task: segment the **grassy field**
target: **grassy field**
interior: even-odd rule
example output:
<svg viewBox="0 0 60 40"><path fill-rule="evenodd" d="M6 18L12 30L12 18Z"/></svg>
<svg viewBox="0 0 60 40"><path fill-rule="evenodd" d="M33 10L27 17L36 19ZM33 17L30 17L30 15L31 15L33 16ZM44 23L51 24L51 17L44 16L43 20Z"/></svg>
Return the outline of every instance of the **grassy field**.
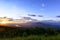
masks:
<svg viewBox="0 0 60 40"><path fill-rule="evenodd" d="M60 40L60 34L53 36L43 36L45 35L40 36L36 35L32 35L25 37L17 37L9 38L3 37L5 38L0 38L0 40Z"/></svg>

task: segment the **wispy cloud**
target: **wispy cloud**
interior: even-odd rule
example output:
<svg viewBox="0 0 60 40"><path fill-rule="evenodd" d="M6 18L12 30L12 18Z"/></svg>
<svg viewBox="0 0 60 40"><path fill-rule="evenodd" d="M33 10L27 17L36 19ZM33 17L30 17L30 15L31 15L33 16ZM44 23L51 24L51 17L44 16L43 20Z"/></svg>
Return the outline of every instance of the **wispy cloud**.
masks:
<svg viewBox="0 0 60 40"><path fill-rule="evenodd" d="M23 20L30 20L34 22L39 20L35 19L34 19L30 17L22 17Z"/></svg>
<svg viewBox="0 0 60 40"><path fill-rule="evenodd" d="M22 19L29 20L33 19L30 17L22 17Z"/></svg>
<svg viewBox="0 0 60 40"><path fill-rule="evenodd" d="M33 14L28 14L28 16L32 16L35 17L37 15Z"/></svg>
<svg viewBox="0 0 60 40"><path fill-rule="evenodd" d="M42 15L38 15L38 17L44 17Z"/></svg>

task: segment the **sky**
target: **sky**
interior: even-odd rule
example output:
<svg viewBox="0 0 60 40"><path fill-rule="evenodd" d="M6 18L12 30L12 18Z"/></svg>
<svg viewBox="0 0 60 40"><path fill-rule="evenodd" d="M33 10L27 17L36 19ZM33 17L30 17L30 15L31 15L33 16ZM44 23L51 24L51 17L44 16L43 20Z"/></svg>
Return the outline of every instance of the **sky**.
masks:
<svg viewBox="0 0 60 40"><path fill-rule="evenodd" d="M48 20L53 19L60 20L60 18L59 18L55 16L60 16L60 0L0 0L0 17L2 17L6 16L11 18L18 19L24 17L30 17L34 19L41 20ZM29 15L28 16L28 14L29 14ZM36 16L33 16L34 15ZM39 15L40 15L40 16L39 17Z"/></svg>

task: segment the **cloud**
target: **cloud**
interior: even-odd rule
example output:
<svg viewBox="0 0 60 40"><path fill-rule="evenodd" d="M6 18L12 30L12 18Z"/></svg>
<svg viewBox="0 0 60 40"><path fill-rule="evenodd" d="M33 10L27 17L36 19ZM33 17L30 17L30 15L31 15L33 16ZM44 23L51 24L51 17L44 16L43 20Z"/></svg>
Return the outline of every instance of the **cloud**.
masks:
<svg viewBox="0 0 60 40"><path fill-rule="evenodd" d="M38 15L38 17L44 17L42 15Z"/></svg>
<svg viewBox="0 0 60 40"><path fill-rule="evenodd" d="M28 20L33 19L30 17L22 17L23 19Z"/></svg>
<svg viewBox="0 0 60 40"><path fill-rule="evenodd" d="M36 19L34 19L30 17L22 17L22 19L26 20L30 20L34 22L39 21Z"/></svg>
<svg viewBox="0 0 60 40"><path fill-rule="evenodd" d="M28 16L32 16L35 17L37 15L33 14L28 14Z"/></svg>
<svg viewBox="0 0 60 40"><path fill-rule="evenodd" d="M44 17L42 15L38 15L32 14L28 14L28 16L33 16L34 17L38 16L39 17Z"/></svg>
<svg viewBox="0 0 60 40"><path fill-rule="evenodd" d="M60 14L59 16L55 16L59 18L60 18Z"/></svg>

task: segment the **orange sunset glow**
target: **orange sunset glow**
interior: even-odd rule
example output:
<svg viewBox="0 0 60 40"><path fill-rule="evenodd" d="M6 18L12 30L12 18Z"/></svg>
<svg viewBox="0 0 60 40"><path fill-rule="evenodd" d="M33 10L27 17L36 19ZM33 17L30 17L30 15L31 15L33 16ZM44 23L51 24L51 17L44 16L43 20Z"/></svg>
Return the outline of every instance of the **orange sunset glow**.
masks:
<svg viewBox="0 0 60 40"><path fill-rule="evenodd" d="M13 24L19 24L26 23L32 20L18 20L20 21L15 20L11 21L10 18L5 17L1 17L3 18L0 18L0 25L7 26Z"/></svg>

